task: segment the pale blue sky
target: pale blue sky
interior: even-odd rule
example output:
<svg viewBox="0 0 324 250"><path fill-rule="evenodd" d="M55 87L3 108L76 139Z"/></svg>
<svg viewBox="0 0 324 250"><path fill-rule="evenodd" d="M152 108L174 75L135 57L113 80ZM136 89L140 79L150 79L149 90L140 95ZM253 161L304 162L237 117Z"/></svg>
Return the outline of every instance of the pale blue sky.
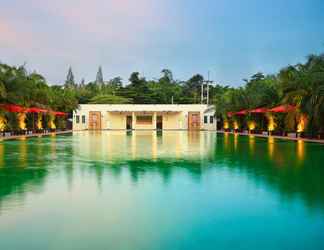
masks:
<svg viewBox="0 0 324 250"><path fill-rule="evenodd" d="M242 84L242 79L251 76L254 72L274 73L284 66L304 61L307 54L324 52L324 1L320 0L199 0L91 0L58 0L54 1L38 0L21 1L17 0L0 0L0 62L17 65L27 62L27 68L31 71L35 69L42 74L52 83L64 83L68 68L71 64L77 81L83 77L88 81L94 80L99 65L102 66L105 80L120 75L125 81L133 71L139 71L149 78L158 77L162 68L168 68L172 70L176 79L184 80L196 73L206 75L210 69L212 79L219 83L235 86Z"/></svg>

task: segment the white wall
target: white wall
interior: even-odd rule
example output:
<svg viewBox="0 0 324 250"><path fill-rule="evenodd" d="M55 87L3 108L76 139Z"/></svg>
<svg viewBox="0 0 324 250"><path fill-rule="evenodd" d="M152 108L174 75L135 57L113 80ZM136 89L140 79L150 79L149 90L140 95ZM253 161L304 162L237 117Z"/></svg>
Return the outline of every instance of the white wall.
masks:
<svg viewBox="0 0 324 250"><path fill-rule="evenodd" d="M204 112L207 108L207 105L195 104L184 104L178 105L160 104L156 105L134 104L117 105L111 104L81 104L78 110L73 113L73 130L83 130L88 129L89 113L91 111L97 111L101 112L101 129L126 129L126 120L127 113L128 111L130 116L133 112L144 112L156 113L163 116L163 129L188 129L188 112L199 112L201 119L201 128L203 128L203 118ZM135 129L155 129L155 121L153 120L154 124L152 125L135 125ZM79 115L80 121L77 125L76 121L76 115ZM85 116L86 122L82 124L82 116Z"/></svg>
<svg viewBox="0 0 324 250"><path fill-rule="evenodd" d="M214 118L215 112L213 109L212 111L204 113L203 116L203 129L206 130L217 130L217 120L215 116ZM207 123L204 123L204 116L207 116ZM213 123L210 123L210 117L213 117Z"/></svg>

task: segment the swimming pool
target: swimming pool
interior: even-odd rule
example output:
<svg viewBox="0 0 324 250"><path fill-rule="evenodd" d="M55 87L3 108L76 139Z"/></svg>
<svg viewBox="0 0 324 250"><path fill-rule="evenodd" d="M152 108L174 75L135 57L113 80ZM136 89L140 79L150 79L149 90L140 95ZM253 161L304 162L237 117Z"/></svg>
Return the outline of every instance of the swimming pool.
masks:
<svg viewBox="0 0 324 250"><path fill-rule="evenodd" d="M111 249L115 250L210 249L324 249L324 146L319 144L278 140L207 132L167 131L162 132L150 131L104 131L100 132L75 132L71 135L46 137L23 140L0 142L0 249Z"/></svg>

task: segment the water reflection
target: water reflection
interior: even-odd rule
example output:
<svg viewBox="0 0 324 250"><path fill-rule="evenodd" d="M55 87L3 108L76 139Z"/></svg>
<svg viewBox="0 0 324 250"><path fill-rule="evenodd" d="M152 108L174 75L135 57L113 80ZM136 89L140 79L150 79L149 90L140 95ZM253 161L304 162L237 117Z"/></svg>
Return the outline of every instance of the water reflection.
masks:
<svg viewBox="0 0 324 250"><path fill-rule="evenodd" d="M249 149L250 149L249 151L251 155L254 155L255 153L255 137L256 136L252 135L247 136L249 137Z"/></svg>
<svg viewBox="0 0 324 250"><path fill-rule="evenodd" d="M304 160L305 154L305 142L301 140L298 140L296 144L296 149L297 153L296 153L299 165L302 165Z"/></svg>
<svg viewBox="0 0 324 250"><path fill-rule="evenodd" d="M324 209L324 183L322 179L324 175L324 170L322 163L324 160L323 145L308 143L302 141L294 142L279 140L270 137L266 139L260 138L240 136L237 140L235 136L227 135L223 136L219 135L216 142L217 145L215 154L221 157L217 157L216 165L234 169L238 169L249 176L249 179L258 185L262 184L263 187L276 192L281 196L282 200L288 202L300 197L309 208L319 208ZM225 147L220 146L224 143L226 143ZM267 152L268 157L265 157Z"/></svg>
<svg viewBox="0 0 324 250"><path fill-rule="evenodd" d="M268 147L269 157L272 158L273 158L274 154L275 143L275 139L274 138L270 136L269 138L268 136Z"/></svg>
<svg viewBox="0 0 324 250"><path fill-rule="evenodd" d="M27 138L23 137L21 139L20 137L19 150L18 158L19 160L19 166L23 168L27 167L27 144L26 139Z"/></svg>
<svg viewBox="0 0 324 250"><path fill-rule="evenodd" d="M236 132L234 135L234 149L236 152L238 145L238 138L239 136Z"/></svg>
<svg viewBox="0 0 324 250"><path fill-rule="evenodd" d="M0 167L1 169L4 165L4 147L3 143L0 142Z"/></svg>
<svg viewBox="0 0 324 250"><path fill-rule="evenodd" d="M78 132L74 133L75 141L74 148L79 156L88 159L105 162L114 163L119 161L138 160L144 159L148 160L165 159L169 158L174 159L201 159L213 154L215 137L217 137L215 133L194 132L176 131L163 132L163 133L155 131L134 131L130 132L122 131L107 131L101 132L95 131L93 132Z"/></svg>
<svg viewBox="0 0 324 250"><path fill-rule="evenodd" d="M63 149L57 149L52 146L57 143L48 137L46 138L35 138L27 140L23 138L24 139L9 141L4 141L0 143L0 215L3 208L4 210L9 209L12 207L21 206L23 205L26 194L37 192L41 193L46 182L46 179L52 167L56 166L56 159L58 164L65 162L66 159L62 158L55 158L57 153L65 151L65 147L69 147L72 145L61 145Z"/></svg>
<svg viewBox="0 0 324 250"><path fill-rule="evenodd" d="M218 135L212 132L194 132L190 133L183 131L158 132L154 131L136 131L130 132L121 131L79 132L71 136L57 136L19 141L0 142L0 210L14 200L19 200L27 194L36 190L41 192L49 176L55 179L64 178L69 191L75 190L75 179L79 180L93 175L100 191L105 178L112 178L117 181L121 181L125 173L129 174L131 181L135 184L153 176L157 176L162 179L164 184L168 185L181 175L185 173L191 180L197 183L203 182L203 176L208 176L209 172L216 171L226 171L229 176L236 175L279 195L283 201L289 202L299 198L310 208L319 208L324 209L324 185L322 179L324 175L324 169L322 165L324 158L322 145L304 143L300 141L296 143L277 140L273 138L262 139L251 136L242 136L226 134Z"/></svg>

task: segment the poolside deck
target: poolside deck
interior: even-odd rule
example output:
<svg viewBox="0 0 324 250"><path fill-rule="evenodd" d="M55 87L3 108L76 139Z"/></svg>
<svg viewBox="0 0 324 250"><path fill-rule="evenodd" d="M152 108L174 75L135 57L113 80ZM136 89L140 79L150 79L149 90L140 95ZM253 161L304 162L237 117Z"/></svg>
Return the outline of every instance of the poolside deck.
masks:
<svg viewBox="0 0 324 250"><path fill-rule="evenodd" d="M239 134L237 135L244 136L249 136L249 135L257 137L265 138L269 138L269 137L277 139L287 140L298 141L303 141L308 142L319 143L324 144L324 140L322 139L313 139L297 137L279 136L274 135L268 136L270 135L256 134L251 134L239 132L227 132L220 130L216 131L219 133L220 133Z"/></svg>
<svg viewBox="0 0 324 250"><path fill-rule="evenodd" d="M60 131L44 133L36 133L24 135L20 135L6 136L0 136L0 141L7 140L23 139L27 138L36 137L49 136L54 135L58 135L72 133L72 130L68 130L64 131Z"/></svg>
<svg viewBox="0 0 324 250"><path fill-rule="evenodd" d="M317 143L324 144L324 140L322 139L313 139L297 137L279 136L274 135L268 136L270 135L256 134L251 134L240 132L231 132L233 131L226 132L218 129L217 133L219 133L226 134L224 133L232 134L236 134L242 136L249 136L249 135L257 137L265 138L269 138L269 137L277 139L286 140L297 141L301 141ZM55 135L68 134L74 132L71 130L65 130L67 131L62 131L43 133L37 133L25 135L2 136L0 136L0 141L7 140L23 139L27 138L36 137L48 136Z"/></svg>

